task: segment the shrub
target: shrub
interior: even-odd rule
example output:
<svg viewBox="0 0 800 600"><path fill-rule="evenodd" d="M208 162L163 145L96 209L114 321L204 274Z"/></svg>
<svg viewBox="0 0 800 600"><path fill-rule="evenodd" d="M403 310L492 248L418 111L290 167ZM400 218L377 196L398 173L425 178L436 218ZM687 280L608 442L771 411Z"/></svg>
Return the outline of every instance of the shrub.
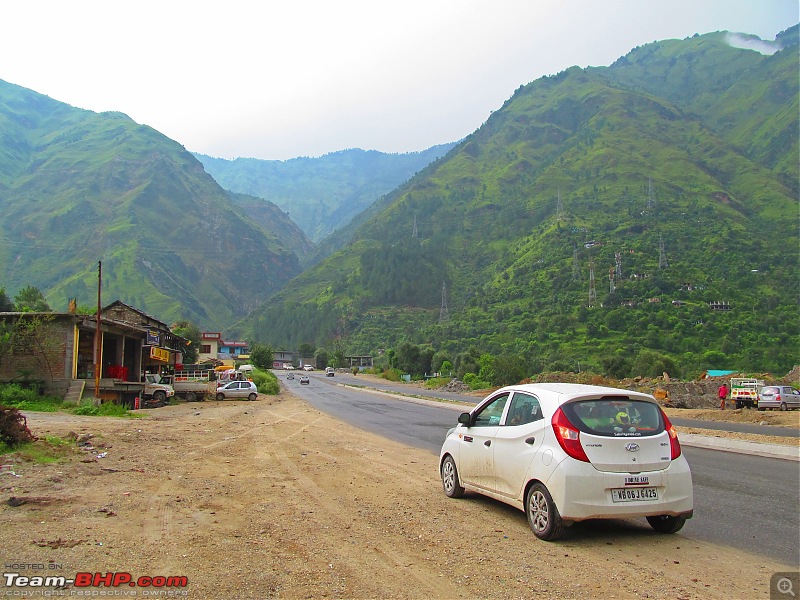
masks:
<svg viewBox="0 0 800 600"><path fill-rule="evenodd" d="M471 390L485 389L491 386L489 383L479 378L476 374L472 373L466 373L463 379L464 383L469 386Z"/></svg>
<svg viewBox="0 0 800 600"><path fill-rule="evenodd" d="M8 407L0 405L0 441L10 448L14 448L22 444L33 441L37 439L28 428L26 418L16 407Z"/></svg>
<svg viewBox="0 0 800 600"><path fill-rule="evenodd" d="M393 369L388 369L383 372L382 375L383 378L393 382L399 382L401 379L402 371L392 368Z"/></svg>
<svg viewBox="0 0 800 600"><path fill-rule="evenodd" d="M277 377L270 371L263 371L259 369L254 369L252 373L252 380L256 385L259 393L271 395L276 395L280 393L280 388Z"/></svg>

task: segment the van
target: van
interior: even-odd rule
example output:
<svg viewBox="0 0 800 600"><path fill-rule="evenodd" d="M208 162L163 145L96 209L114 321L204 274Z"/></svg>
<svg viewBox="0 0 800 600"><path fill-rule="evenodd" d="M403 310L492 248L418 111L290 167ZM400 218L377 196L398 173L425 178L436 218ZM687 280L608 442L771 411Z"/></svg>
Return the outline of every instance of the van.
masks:
<svg viewBox="0 0 800 600"><path fill-rule="evenodd" d="M331 367L327 367L326 370L326 377L334 377L334 369Z"/></svg>

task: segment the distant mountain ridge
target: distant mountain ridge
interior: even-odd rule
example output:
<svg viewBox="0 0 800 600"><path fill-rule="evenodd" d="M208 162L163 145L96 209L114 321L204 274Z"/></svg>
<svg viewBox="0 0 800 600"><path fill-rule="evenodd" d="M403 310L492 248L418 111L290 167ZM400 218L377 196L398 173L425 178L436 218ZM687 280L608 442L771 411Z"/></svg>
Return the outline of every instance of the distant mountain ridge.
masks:
<svg viewBox="0 0 800 600"><path fill-rule="evenodd" d="M608 68L574 68L520 87L486 123L443 157L367 209L339 234L338 251L296 278L241 325L255 339L290 348L302 343L337 344L354 354L375 353L405 341L429 345L453 355L471 348L517 357L532 370L590 368L650 355L663 357L682 370L713 368L789 371L798 359L800 322L795 291L800 249L796 225L798 210L798 26L777 36L784 49L770 56L728 45L725 32L652 43L635 49Z"/></svg>
<svg viewBox="0 0 800 600"><path fill-rule="evenodd" d="M207 170L224 189L267 199L280 207L296 222L311 240L317 243L336 230L344 226L383 195L392 191L430 163L447 153L456 143L435 146L420 152L392 154L371 150L351 149L330 153L317 158L301 157L284 161L241 158L230 160L195 154Z"/></svg>

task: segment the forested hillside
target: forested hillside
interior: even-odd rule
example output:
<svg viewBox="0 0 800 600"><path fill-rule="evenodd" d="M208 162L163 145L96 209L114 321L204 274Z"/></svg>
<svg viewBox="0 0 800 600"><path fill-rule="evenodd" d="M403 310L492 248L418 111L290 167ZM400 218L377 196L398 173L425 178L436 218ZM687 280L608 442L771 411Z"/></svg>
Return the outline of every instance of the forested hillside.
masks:
<svg viewBox="0 0 800 600"><path fill-rule="evenodd" d="M103 300L119 299L168 322L187 318L202 327L216 330L245 315L300 271L300 256L310 250L308 242L285 216L253 222L244 203L238 206L181 145L119 113L97 113L78 109L18 86L0 80L0 286L12 295L28 285L41 289L53 309L65 311L70 297L89 307L97 301L98 261L103 263Z"/></svg>
<svg viewBox="0 0 800 600"><path fill-rule="evenodd" d="M428 345L453 357L470 349L518 358L530 374L545 369L592 369L622 376L637 367L680 374L711 368L787 372L798 360L800 322L797 302L798 244L798 56L796 26L782 36L786 48L770 56L729 46L724 32L645 45L606 68L572 69L522 86L487 122L450 152L359 217L346 247L295 279L242 327L257 340L288 348L306 342L343 346L348 352L377 354L404 342Z"/></svg>
<svg viewBox="0 0 800 600"><path fill-rule="evenodd" d="M318 242L336 230L344 226L383 195L390 192L453 147L451 143L412 153L393 154L355 149L343 150L315 158L302 157L284 161L243 158L228 160L196 154L206 169L225 189L267 199L284 210L312 241Z"/></svg>

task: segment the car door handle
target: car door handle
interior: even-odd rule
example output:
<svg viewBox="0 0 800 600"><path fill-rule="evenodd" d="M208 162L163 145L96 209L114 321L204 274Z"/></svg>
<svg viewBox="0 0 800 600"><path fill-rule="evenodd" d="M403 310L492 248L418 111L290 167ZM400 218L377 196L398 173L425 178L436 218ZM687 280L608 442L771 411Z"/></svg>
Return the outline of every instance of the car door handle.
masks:
<svg viewBox="0 0 800 600"><path fill-rule="evenodd" d="M533 445L535 441L535 437L530 437L526 439L525 438L525 443L529 445Z"/></svg>
<svg viewBox="0 0 800 600"><path fill-rule="evenodd" d="M487 447L491 446L491 440L486 440L484 443L485 446Z"/></svg>

